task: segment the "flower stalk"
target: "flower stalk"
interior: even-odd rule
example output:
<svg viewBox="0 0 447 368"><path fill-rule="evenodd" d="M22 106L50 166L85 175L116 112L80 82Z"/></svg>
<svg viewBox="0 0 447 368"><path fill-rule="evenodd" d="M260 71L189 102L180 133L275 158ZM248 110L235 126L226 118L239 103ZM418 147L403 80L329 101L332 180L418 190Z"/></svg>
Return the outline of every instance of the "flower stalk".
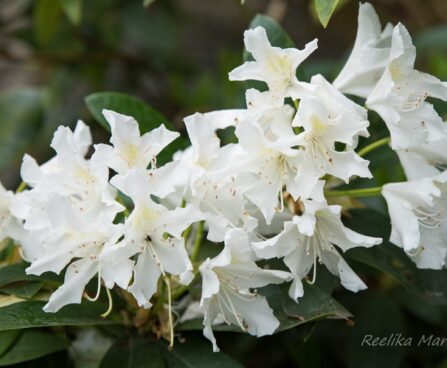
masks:
<svg viewBox="0 0 447 368"><path fill-rule="evenodd" d="M325 196L329 198L330 197L341 197L339 196L357 197L379 196L382 190L382 186L377 187L365 188L359 189L337 190L329 190L325 191Z"/></svg>
<svg viewBox="0 0 447 368"><path fill-rule="evenodd" d="M362 157L374 150L382 146L389 144L391 140L391 137L385 137L370 144L364 147L358 151L358 155Z"/></svg>

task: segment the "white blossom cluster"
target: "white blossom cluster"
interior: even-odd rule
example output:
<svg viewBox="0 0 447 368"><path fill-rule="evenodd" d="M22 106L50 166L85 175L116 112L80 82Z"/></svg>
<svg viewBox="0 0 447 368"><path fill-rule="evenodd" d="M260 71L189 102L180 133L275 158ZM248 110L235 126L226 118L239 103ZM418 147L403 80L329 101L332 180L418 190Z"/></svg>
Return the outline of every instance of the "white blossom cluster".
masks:
<svg viewBox="0 0 447 368"><path fill-rule="evenodd" d="M408 182L385 184L382 192L388 204L392 225L391 242L404 249L420 268L442 269L446 264L447 242L445 215L447 207L447 150L447 132L445 124L426 97L447 99L447 84L414 69L415 48L404 25L387 25L383 31L373 7L367 3L360 5L358 32L353 50L345 66L332 84L320 75L313 76L309 83L297 80L296 70L317 47L317 39L309 43L301 50L272 47L262 26L247 30L244 35L245 48L254 58L229 73L230 81L264 81L268 88L264 93L252 88L246 91L246 108L195 114L184 119L191 146L175 155L171 163L157 167L157 155L179 135L162 126L141 136L138 123L131 117L106 110L102 111L111 128L110 144L94 145L93 154L87 155L93 142L88 127L79 121L74 131L62 126L55 133L51 146L57 155L41 166L27 154L23 160L21 175L28 189L15 194L0 188L0 238L11 237L19 244L23 258L29 262L28 273L38 275L48 271L58 273L66 269L64 282L51 296L43 310L53 313L69 303L80 303L87 283L96 276L107 290L117 286L131 293L141 307L149 308L161 277L168 276L185 285L190 284L198 270L203 281L199 311L204 317L204 333L218 351L212 328L218 321L232 324L255 336L272 334L280 325L267 301L256 289L271 284L290 282L289 296L298 302L304 293L303 278L315 282L317 262L339 277L344 287L355 292L367 288L342 257L343 252L354 247L369 247L379 244L382 240L357 233L342 225L340 205L329 205L325 197L327 177L334 177L346 183L353 177L371 178L368 162L356 153L359 137L368 137L368 111L343 94L355 95L366 99L366 106L380 115L390 131L392 148L397 152L408 178ZM224 249L215 257L193 265L192 251L183 234L192 224L193 234L204 221L208 242L224 242ZM215 132L233 126L238 143L223 145ZM281 258L288 271L261 268L257 261ZM299 210L291 211L286 204L286 196L293 199ZM129 197L132 203L131 209L123 205ZM294 109L289 101L298 102Z"/></svg>

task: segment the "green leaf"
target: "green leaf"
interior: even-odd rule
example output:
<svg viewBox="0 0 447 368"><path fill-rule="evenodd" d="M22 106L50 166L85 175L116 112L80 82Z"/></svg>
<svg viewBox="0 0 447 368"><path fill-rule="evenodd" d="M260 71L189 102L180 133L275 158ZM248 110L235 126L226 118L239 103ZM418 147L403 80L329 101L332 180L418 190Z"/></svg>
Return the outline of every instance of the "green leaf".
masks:
<svg viewBox="0 0 447 368"><path fill-rule="evenodd" d="M353 315L329 295L317 287L304 282L304 297L300 298L298 304L288 296L288 285L282 285L278 288L268 297L270 305L273 307L281 324L277 331L282 331L307 323L329 318L334 319L342 319L347 320ZM274 303L281 300L281 309L275 307Z"/></svg>
<svg viewBox="0 0 447 368"><path fill-rule="evenodd" d="M82 8L82 0L59 0L60 5L62 9L70 21L75 25L79 25L81 20Z"/></svg>
<svg viewBox="0 0 447 368"><path fill-rule="evenodd" d="M430 303L443 304L447 304L447 270L424 270L418 269L404 251L388 242L390 231L390 219L372 210L363 209L361 210L352 210L350 218L346 222L347 226L354 230L366 235L383 238L383 243L368 249L362 248L356 248L347 252L347 257L379 270L389 275L396 281L403 286L409 291L418 295Z"/></svg>
<svg viewBox="0 0 447 368"><path fill-rule="evenodd" d="M164 124L168 129L175 130L175 127L160 113L141 100L125 94L116 92L100 92L89 95L85 98L85 101L89 110L95 118L102 126L108 130L110 130L109 125L102 114L102 110L105 109L111 110L122 114L132 116L139 123L141 135L148 132L161 125Z"/></svg>
<svg viewBox="0 0 447 368"><path fill-rule="evenodd" d="M100 368L113 368L117 367L130 368L138 368L142 367L153 368L162 368L166 366L160 350L161 346L155 342L141 338L136 338L132 337L129 339L116 342L107 352L100 364Z"/></svg>
<svg viewBox="0 0 447 368"><path fill-rule="evenodd" d="M257 291L267 297L270 306L273 310L275 315L281 323L276 332L283 331L297 326L327 318L343 319L347 320L353 315L328 294L316 286L304 283L304 297L300 298L298 304L289 297L288 292L289 285L272 285ZM203 329L202 320L192 320L183 323L176 327L177 331L195 330L199 330ZM212 327L216 331L230 331L241 332L239 327L231 325L221 324Z"/></svg>
<svg viewBox="0 0 447 368"><path fill-rule="evenodd" d="M20 282L46 281L59 283L63 282L63 276L59 275L49 272L44 273L39 276L34 275L30 274L26 274L25 269L30 265L23 262L21 263L13 264L0 267L0 287L13 283Z"/></svg>
<svg viewBox="0 0 447 368"><path fill-rule="evenodd" d="M404 349L398 346L368 346L366 343L362 344L366 335L379 336L390 336L397 333L407 336L404 318L398 302L389 295L374 294L374 292L370 292L369 294L363 295L356 313L356 327L352 329L346 344L346 354L347 362L346 366L351 367L374 368L378 367L395 368L403 367Z"/></svg>
<svg viewBox="0 0 447 368"><path fill-rule="evenodd" d="M18 164L23 154L36 135L42 125L44 95L40 89L27 88L6 93L0 96L0 170L5 168L13 164Z"/></svg>
<svg viewBox="0 0 447 368"><path fill-rule="evenodd" d="M46 302L38 301L27 301L13 304L0 308L0 331L38 327L70 325L88 325L109 324L114 322L101 318L100 314L104 312L104 307L102 304L85 302L80 305L70 305L65 307L56 313L45 313L42 309Z"/></svg>
<svg viewBox="0 0 447 368"><path fill-rule="evenodd" d="M16 282L25 281L38 281L40 277L33 275L27 275L25 271L28 265L24 263L20 263L18 264L14 264L0 267L0 287Z"/></svg>
<svg viewBox="0 0 447 368"><path fill-rule="evenodd" d="M52 353L66 349L68 345L65 340L52 334L45 333L40 331L32 330L22 332L15 344L0 358L0 366L6 366L18 363L35 359Z"/></svg>
<svg viewBox="0 0 447 368"><path fill-rule="evenodd" d="M59 280L59 276L50 273L46 273L40 276L30 275L26 275L25 269L29 266L25 263L20 263L1 267L0 268L0 292L15 296L19 298L29 299L35 296L43 286L45 281L56 282Z"/></svg>
<svg viewBox="0 0 447 368"><path fill-rule="evenodd" d="M39 291L43 287L44 283L39 281L35 282L21 283L16 283L1 288L0 291L4 293L16 296L16 297L28 299L34 297Z"/></svg>
<svg viewBox="0 0 447 368"><path fill-rule="evenodd" d="M20 334L20 330L12 330L8 331L1 331L0 334L0 357L12 346L17 339Z"/></svg>
<svg viewBox="0 0 447 368"><path fill-rule="evenodd" d="M141 134L146 133L163 124L170 130L176 130L174 126L169 120L156 110L139 99L122 93L112 92L100 92L86 96L85 101L89 110L98 122L105 128L110 131L109 125L102 114L102 109L108 109L126 115L132 116L139 124ZM170 160L176 150L185 148L188 141L180 137L167 147L161 153L157 158L157 162L163 164Z"/></svg>
<svg viewBox="0 0 447 368"><path fill-rule="evenodd" d="M223 353L213 353L211 344L201 336L194 336L186 334L182 336L182 341L176 341L172 350L169 350L166 343L148 338L137 337L133 336L126 340L119 341L111 347L104 357L99 368L113 368L117 367L134 368L197 368L238 368L242 367L239 363Z"/></svg>
<svg viewBox="0 0 447 368"><path fill-rule="evenodd" d="M326 28L331 17L339 1L340 0L315 0L315 7L317 15L320 21L324 28Z"/></svg>
<svg viewBox="0 0 447 368"><path fill-rule="evenodd" d="M242 368L241 364L222 352L218 353L213 352L211 343L202 336L192 336L184 335L184 342L176 342L172 351L168 350L166 344L163 344L162 352L165 358L167 368L234 368Z"/></svg>
<svg viewBox="0 0 447 368"><path fill-rule="evenodd" d="M52 0L37 0L35 4L34 13L34 27L36 40L40 45L45 46L51 43L55 36L56 36L60 19L61 11L59 2Z"/></svg>

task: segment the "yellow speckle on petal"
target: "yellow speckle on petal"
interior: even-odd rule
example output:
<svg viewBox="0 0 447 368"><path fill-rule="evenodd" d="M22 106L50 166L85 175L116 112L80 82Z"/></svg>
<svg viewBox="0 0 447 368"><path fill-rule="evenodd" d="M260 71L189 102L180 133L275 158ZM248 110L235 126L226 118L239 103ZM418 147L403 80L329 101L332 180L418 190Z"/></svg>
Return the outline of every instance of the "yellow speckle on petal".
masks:
<svg viewBox="0 0 447 368"><path fill-rule="evenodd" d="M290 83L294 72L292 66L292 60L285 55L271 54L265 61L265 67L266 69L272 77L272 80L275 80L275 84L279 89L287 87Z"/></svg>
<svg viewBox="0 0 447 368"><path fill-rule="evenodd" d="M313 115L312 115L310 119L312 134L315 136L320 136L324 134L326 132L327 128L327 124L326 124L320 120L317 116Z"/></svg>
<svg viewBox="0 0 447 368"><path fill-rule="evenodd" d="M129 168L135 166L136 161L137 161L139 153L138 149L135 145L131 144L128 144L123 147L123 155L128 164Z"/></svg>
<svg viewBox="0 0 447 368"><path fill-rule="evenodd" d="M88 170L79 165L78 164L75 168L74 173L75 178L82 182L89 183L93 182L96 180L95 179L90 173Z"/></svg>
<svg viewBox="0 0 447 368"><path fill-rule="evenodd" d="M400 78L402 74L402 72L400 66L396 63L392 62L389 67L390 74L393 81L398 81Z"/></svg>
<svg viewBox="0 0 447 368"><path fill-rule="evenodd" d="M135 213L135 215L133 223L134 228L140 231L147 229L158 219L159 215L157 212L147 207L143 207L133 213Z"/></svg>

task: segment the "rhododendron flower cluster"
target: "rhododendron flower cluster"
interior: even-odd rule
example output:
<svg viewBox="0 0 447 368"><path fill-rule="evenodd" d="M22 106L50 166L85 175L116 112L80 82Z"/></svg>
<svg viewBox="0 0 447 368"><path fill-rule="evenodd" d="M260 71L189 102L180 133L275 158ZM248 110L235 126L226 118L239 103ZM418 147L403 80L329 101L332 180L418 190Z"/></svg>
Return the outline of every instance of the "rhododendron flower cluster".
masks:
<svg viewBox="0 0 447 368"><path fill-rule="evenodd" d="M230 81L265 81L266 90L246 89L246 108L194 114L184 119L191 146L175 154L170 162L162 166L157 164L157 156L180 135L161 126L141 136L136 119L108 110L102 112L111 129L110 144L93 145L89 128L80 120L73 131L66 127L58 127L51 144L56 156L40 165L27 154L22 160L21 175L27 189L13 194L0 186L0 238L10 237L19 245L23 258L30 263L27 272L36 276L46 272L65 273L64 283L52 293L43 310L54 313L67 304L80 303L83 297L95 300L102 289L120 288L131 294L141 308L151 308L163 284L168 285L169 301L184 294L187 285L202 278L201 296L186 307L186 313L203 316L204 334L218 351L212 328L219 323L231 324L252 335L261 336L274 333L280 324L266 298L257 290L269 284L289 283L289 296L298 303L305 296L303 282L313 283L318 278L317 265L321 263L349 290L356 292L368 287L345 260L342 254L351 248L381 246L382 239L365 236L346 227L342 221L342 207L331 202L334 183L348 183L358 177L372 178L369 163L357 148L360 137L369 138L368 108L378 113L390 131L390 146L399 156L408 181L387 184L377 190L386 199L392 226L391 242L403 249L419 268L442 269L447 259L447 176L446 126L427 98L447 99L447 83L414 69L416 53L409 33L402 24L385 26L384 31L372 6L367 3L360 5L357 39L345 66L333 83L318 73L307 82L297 79L297 70L317 48L317 40L310 41L303 49L282 49L271 45L264 28L258 27L245 31L244 45L253 58L229 73ZM216 132L229 127L234 128L237 143L223 144ZM203 237L207 246L216 248L215 256L201 260L198 256ZM85 293L86 284L96 277L98 288L97 295L92 298ZM365 99L365 107L353 102L351 94ZM275 268L264 266L276 257ZM224 243L220 251L216 243Z"/></svg>

